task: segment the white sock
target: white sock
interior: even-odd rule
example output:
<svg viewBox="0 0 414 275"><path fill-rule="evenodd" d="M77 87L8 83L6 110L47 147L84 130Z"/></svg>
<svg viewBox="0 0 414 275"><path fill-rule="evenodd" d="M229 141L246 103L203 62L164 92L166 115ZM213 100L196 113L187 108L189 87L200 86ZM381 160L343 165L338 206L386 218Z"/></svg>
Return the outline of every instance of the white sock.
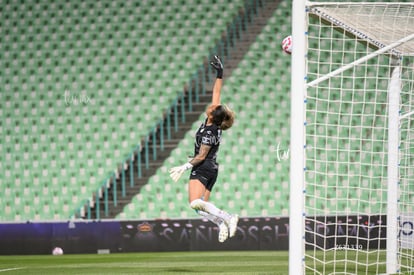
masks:
<svg viewBox="0 0 414 275"><path fill-rule="evenodd" d="M206 202L201 199L195 199L197 200L193 200L190 204L191 207L196 210L200 210L212 215L220 218L228 222L230 220L231 216L230 214L218 208L213 204L209 202Z"/></svg>
<svg viewBox="0 0 414 275"><path fill-rule="evenodd" d="M220 218L216 216L210 214L201 210L196 210L196 212L200 215L204 217L210 221L214 223L219 226L220 225L224 222L223 219Z"/></svg>

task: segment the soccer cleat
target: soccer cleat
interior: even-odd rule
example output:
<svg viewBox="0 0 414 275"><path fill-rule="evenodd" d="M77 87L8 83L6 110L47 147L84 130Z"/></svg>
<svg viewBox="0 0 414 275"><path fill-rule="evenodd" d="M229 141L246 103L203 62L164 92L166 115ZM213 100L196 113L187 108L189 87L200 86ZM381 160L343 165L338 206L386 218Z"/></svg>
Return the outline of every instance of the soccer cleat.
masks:
<svg viewBox="0 0 414 275"><path fill-rule="evenodd" d="M232 215L228 224L229 228L229 234L230 238L234 236L235 236L236 230L237 230L237 226L239 218L238 215L234 214L236 215Z"/></svg>
<svg viewBox="0 0 414 275"><path fill-rule="evenodd" d="M228 229L226 224L227 223L223 222L219 225L219 231L218 238L219 242L223 242L227 240L229 235Z"/></svg>

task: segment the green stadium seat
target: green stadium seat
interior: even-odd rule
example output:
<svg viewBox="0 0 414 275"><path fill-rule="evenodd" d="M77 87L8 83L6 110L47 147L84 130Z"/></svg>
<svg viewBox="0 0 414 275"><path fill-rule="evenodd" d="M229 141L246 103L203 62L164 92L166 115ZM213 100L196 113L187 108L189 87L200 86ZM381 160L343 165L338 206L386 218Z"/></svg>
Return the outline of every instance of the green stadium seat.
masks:
<svg viewBox="0 0 414 275"><path fill-rule="evenodd" d="M214 5L205 0L178 7L179 3L154 1L141 2L137 5L126 3L111 4L107 1L89 4L90 13L79 13L73 12L84 7L84 3L78 0L67 5L48 5L48 13L54 14L53 25L46 18L47 14L36 10L36 5L27 3L27 12L21 15L33 21L33 34L24 34L28 21L17 18L12 22L17 31L10 35L10 41L21 41L17 45L5 42L4 66L0 69L5 85L5 92L0 101L3 120L1 126L7 142L1 145L1 163L5 163L0 185L9 184L13 189L4 188L18 203L16 213L6 207L4 220L47 219L67 219L82 202L98 189L103 180L131 152L131 147L151 129L197 68L233 17L245 3L240 0L221 2ZM194 217L194 213L189 214L185 187L180 188L170 185L174 196L169 203L174 209L174 215ZM64 96L66 90L74 95L86 92L93 101L89 104L66 103ZM95 11L103 6L112 20L96 17ZM35 207L29 210L23 201L29 193L35 194L31 198ZM250 177L249 172L254 164L245 164L240 179ZM224 10L225 16L214 30L211 26L217 19L215 15ZM153 209L152 215L163 216L167 208ZM250 132L251 140L244 139L245 145L250 146L255 135L261 132ZM156 186L169 180L162 171ZM57 208L43 200L42 196L58 203ZM175 155L167 164L177 163L180 156ZM273 84L264 84L267 91L273 90ZM248 97L244 97L234 109L238 109ZM181 151L188 152L184 148L193 142L187 140ZM246 84L242 89L248 93L251 87ZM10 2L11 9L18 6L18 2ZM254 71L254 78L260 77L261 71ZM261 119L266 119L267 113L259 113ZM277 33L273 27L265 34ZM14 69L14 60L22 62ZM254 84L259 81L253 78L247 80ZM38 43L39 38L46 38L46 42ZM195 17L200 24L194 28ZM155 115L143 116L144 111ZM267 99L265 94L257 100ZM149 106L147 110L139 109L143 106ZM138 215L151 215L137 211ZM255 112L251 105L248 112ZM148 104L144 103L143 97L147 98ZM62 8L66 9L66 13L61 13ZM258 50L264 46L254 46ZM245 133L234 131L236 135ZM179 37L173 42L172 37ZM154 82L150 76L156 77ZM250 117L246 112L246 120ZM242 67L240 75L244 74Z"/></svg>

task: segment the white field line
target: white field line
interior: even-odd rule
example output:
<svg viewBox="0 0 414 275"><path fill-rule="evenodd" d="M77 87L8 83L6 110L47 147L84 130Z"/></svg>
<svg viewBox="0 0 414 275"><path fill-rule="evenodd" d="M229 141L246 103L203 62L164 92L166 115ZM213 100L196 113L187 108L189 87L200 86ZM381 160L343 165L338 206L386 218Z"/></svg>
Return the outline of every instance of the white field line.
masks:
<svg viewBox="0 0 414 275"><path fill-rule="evenodd" d="M17 270L24 269L24 267L18 267L16 268L10 268L4 269L0 269L0 272L3 272Z"/></svg>

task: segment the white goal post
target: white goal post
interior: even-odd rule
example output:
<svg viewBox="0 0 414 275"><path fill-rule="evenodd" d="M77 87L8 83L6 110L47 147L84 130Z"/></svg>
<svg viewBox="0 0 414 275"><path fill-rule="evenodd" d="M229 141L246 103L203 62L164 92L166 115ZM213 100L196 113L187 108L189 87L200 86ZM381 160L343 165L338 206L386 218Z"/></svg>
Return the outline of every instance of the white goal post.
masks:
<svg viewBox="0 0 414 275"><path fill-rule="evenodd" d="M406 2L313 2L301 0L293 0L292 19L291 109L290 178L289 274L414 274L414 3Z"/></svg>

